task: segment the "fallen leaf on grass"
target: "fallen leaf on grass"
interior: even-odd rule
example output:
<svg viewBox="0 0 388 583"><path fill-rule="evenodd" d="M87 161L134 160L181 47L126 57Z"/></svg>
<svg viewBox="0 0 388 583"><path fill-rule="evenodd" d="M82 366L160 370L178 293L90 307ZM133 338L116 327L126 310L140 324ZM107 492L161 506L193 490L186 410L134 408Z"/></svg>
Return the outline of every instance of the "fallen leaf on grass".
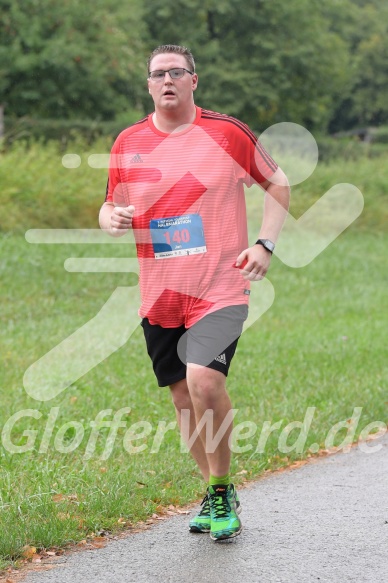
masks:
<svg viewBox="0 0 388 583"><path fill-rule="evenodd" d="M95 533L94 538L95 539L99 540L99 538L102 538L110 535L110 531L102 529Z"/></svg>
<svg viewBox="0 0 388 583"><path fill-rule="evenodd" d="M22 553L23 558L27 559L31 559L37 552L37 551L36 547L25 545L22 549L23 552Z"/></svg>
<svg viewBox="0 0 388 583"><path fill-rule="evenodd" d="M93 548L104 548L106 545L106 540L104 543L96 542L92 541L94 542L91 543Z"/></svg>
<svg viewBox="0 0 388 583"><path fill-rule="evenodd" d="M79 546L83 546L90 545L91 548L104 548L106 545L107 541L106 537L102 536L95 536L92 532L88 540L83 540L79 542L78 543Z"/></svg>
<svg viewBox="0 0 388 583"><path fill-rule="evenodd" d="M52 500L57 503L69 500L78 500L77 494L72 494L68 495L62 494L55 494L54 496L53 494Z"/></svg>

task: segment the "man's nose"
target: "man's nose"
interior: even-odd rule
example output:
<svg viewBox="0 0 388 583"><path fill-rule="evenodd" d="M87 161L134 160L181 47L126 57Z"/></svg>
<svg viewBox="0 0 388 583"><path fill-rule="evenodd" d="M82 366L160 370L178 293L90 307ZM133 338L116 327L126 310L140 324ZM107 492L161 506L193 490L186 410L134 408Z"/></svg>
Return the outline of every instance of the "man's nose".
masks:
<svg viewBox="0 0 388 583"><path fill-rule="evenodd" d="M172 79L170 75L169 71L165 71L164 82L165 84L166 82L171 83L172 81ZM167 74L167 79L166 77Z"/></svg>

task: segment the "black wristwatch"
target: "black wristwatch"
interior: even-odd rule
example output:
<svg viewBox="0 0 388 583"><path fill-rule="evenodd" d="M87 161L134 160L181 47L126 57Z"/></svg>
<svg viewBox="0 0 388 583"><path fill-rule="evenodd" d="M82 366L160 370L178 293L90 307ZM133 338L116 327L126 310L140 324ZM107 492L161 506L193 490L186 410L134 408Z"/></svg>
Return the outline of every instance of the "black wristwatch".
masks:
<svg viewBox="0 0 388 583"><path fill-rule="evenodd" d="M259 244L261 245L272 254L275 248L275 244L270 240L268 239L258 239L255 244Z"/></svg>

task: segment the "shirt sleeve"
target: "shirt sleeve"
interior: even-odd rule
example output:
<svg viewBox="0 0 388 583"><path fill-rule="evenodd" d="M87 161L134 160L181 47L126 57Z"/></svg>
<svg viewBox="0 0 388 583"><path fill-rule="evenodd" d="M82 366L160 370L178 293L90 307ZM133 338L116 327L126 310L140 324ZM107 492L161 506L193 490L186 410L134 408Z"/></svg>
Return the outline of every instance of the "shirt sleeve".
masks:
<svg viewBox="0 0 388 583"><path fill-rule="evenodd" d="M106 190L105 202L115 202L118 194L121 187L121 180L119 164L119 144L118 140L116 140L111 150L109 164L108 178Z"/></svg>
<svg viewBox="0 0 388 583"><path fill-rule="evenodd" d="M239 180L240 178L248 187L255 183L260 184L269 179L274 174L278 167L277 163L271 157L255 134L250 129L247 125L237 121L233 129L232 149L234 158L236 163L236 174Z"/></svg>

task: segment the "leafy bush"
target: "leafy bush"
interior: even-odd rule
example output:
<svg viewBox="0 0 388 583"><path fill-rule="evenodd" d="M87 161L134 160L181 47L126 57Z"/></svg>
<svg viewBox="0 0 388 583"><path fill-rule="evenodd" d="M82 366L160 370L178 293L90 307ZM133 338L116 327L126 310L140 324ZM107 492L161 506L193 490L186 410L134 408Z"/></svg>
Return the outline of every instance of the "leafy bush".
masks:
<svg viewBox="0 0 388 583"><path fill-rule="evenodd" d="M112 138L102 138L94 144L93 149L84 138L79 137L64 148L60 142L26 141L16 141L0 155L0 181L2 185L0 196L2 211L0 218L0 231L24 231L29 228L83 228L98 228L98 211L104 199L107 176L107 169L92 169L88 164L88 156L93 153L109 153L112 142ZM80 156L81 162L78 168L67 169L62 162L64 153L73 153Z"/></svg>
<svg viewBox="0 0 388 583"><path fill-rule="evenodd" d="M374 143L383 144L388 144L388 126L380 126L382 127L373 128L372 127L371 132L372 138Z"/></svg>
<svg viewBox="0 0 388 583"><path fill-rule="evenodd" d="M29 141L33 142L37 140L47 142L54 139L62 144L67 144L77 138L77 136L82 136L86 143L91 144L99 138L103 136L110 136L115 137L125 128L139 120L143 116L142 112L135 110L131 110L114 121L104 121L85 119L74 120L58 119L35 119L27 117L16 119L6 119L5 144L9 145L17 140Z"/></svg>
<svg viewBox="0 0 388 583"><path fill-rule="evenodd" d="M363 158L374 157L388 153L388 148L381 148L381 144L370 142L360 140L357 136L345 137L320 136L316 138L319 149L319 160L324 163L339 159L348 160L359 160Z"/></svg>
<svg viewBox="0 0 388 583"><path fill-rule="evenodd" d="M65 144L55 141L26 141L18 140L9 145L0 155L0 181L2 185L0 196L2 211L0 218L0 231L7 232L25 231L30 228L98 228L98 211L104 200L107 177L107 168L97 169L89 167L88 158L90 154L108 154L114 138L102 137L91 145L81 136ZM308 180L292 188L291 212L296 216L302 214L321 196L335 184L345 182L352 183L360 189L365 199L365 208L357 223L358 228L385 230L388 219L388 207L386 203L388 192L388 161L387 147L383 144L368 145L339 140L319 140L320 156L318 166ZM79 167L70 169L65 167L62 162L64 154L76 154L81 158Z"/></svg>

